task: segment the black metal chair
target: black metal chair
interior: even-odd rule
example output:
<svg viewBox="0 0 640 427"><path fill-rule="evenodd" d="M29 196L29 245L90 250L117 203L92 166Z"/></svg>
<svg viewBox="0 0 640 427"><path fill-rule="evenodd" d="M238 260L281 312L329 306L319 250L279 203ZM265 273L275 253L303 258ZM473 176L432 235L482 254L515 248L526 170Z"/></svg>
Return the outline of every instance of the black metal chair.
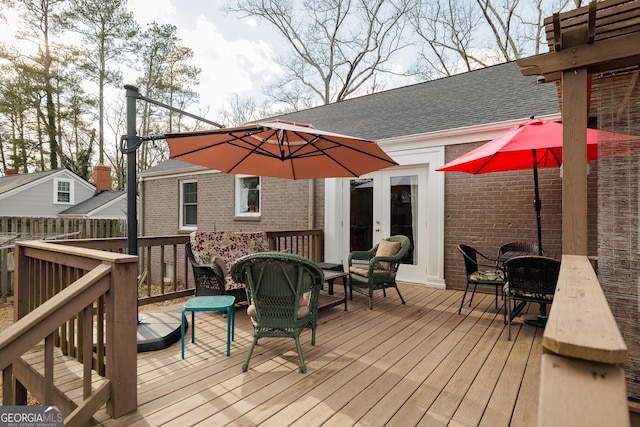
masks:
<svg viewBox="0 0 640 427"><path fill-rule="evenodd" d="M243 288L228 290L225 289L225 274L220 266L216 263L206 264L197 264L195 260L190 241L185 244L186 254L192 267L195 284L195 296L222 295L231 295L235 297L236 304L247 301L246 290Z"/></svg>
<svg viewBox="0 0 640 427"><path fill-rule="evenodd" d="M507 243L501 246L498 251L498 258L500 259L505 253L510 252L517 252L528 253L532 255L539 255L539 247L536 243L516 241L517 242L513 242Z"/></svg>
<svg viewBox="0 0 640 427"><path fill-rule="evenodd" d="M497 259L488 257L468 245L460 244L457 249L462 253L464 260L466 276L466 285L465 289L458 313L460 315L470 285L473 285L472 295L468 303L470 307L478 285L487 285L495 287L495 301L496 309L498 309L498 289L501 293L505 283L505 276L504 271L498 264Z"/></svg>
<svg viewBox="0 0 640 427"><path fill-rule="evenodd" d="M508 325L508 339L511 340L512 303L520 301L523 307L528 302L536 302L545 305L552 303L556 287L560 269L560 261L552 258L540 256L523 256L510 259L506 262L505 267L508 280L504 287L504 291L506 295L505 312L505 319ZM518 307L516 314L522 310L522 307Z"/></svg>

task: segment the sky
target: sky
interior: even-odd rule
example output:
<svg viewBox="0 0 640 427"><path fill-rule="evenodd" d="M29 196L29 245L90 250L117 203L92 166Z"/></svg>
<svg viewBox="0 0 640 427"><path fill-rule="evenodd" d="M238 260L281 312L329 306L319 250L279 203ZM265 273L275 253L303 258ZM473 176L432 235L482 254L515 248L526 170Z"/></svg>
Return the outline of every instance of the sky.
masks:
<svg viewBox="0 0 640 427"><path fill-rule="evenodd" d="M205 107L209 107L208 119L218 122L217 112L236 94L242 97L253 97L260 100L263 87L283 73L273 59L279 52L274 48L280 45L276 31L264 23L260 23L251 18L239 20L236 16L224 14L219 8L225 0L128 0L128 6L143 29L147 24L155 21L159 24L172 24L176 26L183 45L193 49L194 56L190 64L201 68L200 85L196 90L200 93L200 106L195 107L191 113L196 114ZM18 43L14 36L17 29L19 20L13 10L4 9L7 21L0 21L0 40L14 45ZM140 75L134 70L124 70L124 84L133 84ZM119 94L117 88L108 97L108 102L117 102L124 97L124 88ZM21 50L29 48L20 46Z"/></svg>
<svg viewBox="0 0 640 427"><path fill-rule="evenodd" d="M129 7L138 23L142 26L154 21L160 24L172 24L176 26L183 45L192 48L194 52L192 64L201 68L199 92L201 96L201 106L209 105L212 112L217 111L235 94L244 97L250 96L259 99L264 86L282 74L282 70L272 59L279 53L275 49L279 41L276 32L265 23L260 23L253 19L239 19L235 16L225 14L219 10L223 0L129 0ZM125 83L133 82L137 76L129 73L125 75ZM207 117L213 121L217 118Z"/></svg>

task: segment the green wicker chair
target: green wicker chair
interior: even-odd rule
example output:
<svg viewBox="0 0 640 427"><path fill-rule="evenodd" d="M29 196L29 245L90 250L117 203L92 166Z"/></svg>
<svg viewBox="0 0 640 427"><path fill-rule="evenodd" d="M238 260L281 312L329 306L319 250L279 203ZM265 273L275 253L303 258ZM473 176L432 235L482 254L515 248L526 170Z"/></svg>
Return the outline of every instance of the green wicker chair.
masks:
<svg viewBox="0 0 640 427"><path fill-rule="evenodd" d="M315 346L315 339L319 291L324 280L324 274L318 266L308 259L298 255L273 252L262 252L240 258L232 265L231 274L233 280L246 285L248 307L247 312L250 316L254 327L254 338L242 369L246 372L255 346L261 337L289 337L294 339L299 358L300 372L307 372L298 335L308 326L312 331L311 344Z"/></svg>
<svg viewBox="0 0 640 427"><path fill-rule="evenodd" d="M373 290L382 290L386 298L386 288L395 288L403 305L405 302L396 284L396 273L401 260L407 254L411 245L410 240L405 236L397 235L381 240L378 244L368 251L355 251L350 253L348 259L349 275L350 299L353 299L353 291L367 296L369 300L369 308L373 310Z"/></svg>

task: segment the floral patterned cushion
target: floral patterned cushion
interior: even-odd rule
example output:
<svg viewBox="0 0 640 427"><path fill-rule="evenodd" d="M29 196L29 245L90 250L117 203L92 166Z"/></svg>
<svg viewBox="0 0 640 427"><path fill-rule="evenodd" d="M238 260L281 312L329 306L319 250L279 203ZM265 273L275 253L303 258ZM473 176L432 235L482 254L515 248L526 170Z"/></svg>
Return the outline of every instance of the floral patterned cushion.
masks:
<svg viewBox="0 0 640 427"><path fill-rule="evenodd" d="M230 266L240 257L253 253L267 251L269 247L266 232L238 232L222 231L218 232L196 231L191 233L190 238L193 253L196 263L201 264L208 264L216 256L222 259L226 266L228 271ZM228 273L225 278L225 289L228 290L244 288L244 284L234 282Z"/></svg>
<svg viewBox="0 0 640 427"><path fill-rule="evenodd" d="M218 249L228 243L233 233L225 231L217 232L195 231L190 234L190 240L195 262L198 264L209 264L211 259L215 256L219 254Z"/></svg>
<svg viewBox="0 0 640 427"><path fill-rule="evenodd" d="M481 283L494 284L502 282L503 284L505 280L504 273L500 270L486 270L484 271L477 271L473 273L469 276L469 279L474 282Z"/></svg>
<svg viewBox="0 0 640 427"><path fill-rule="evenodd" d="M509 284L507 283L504 287L504 292L509 293L514 296L522 298L529 298L533 299L549 301L553 301L554 297L554 294L543 293L526 291L518 289L512 289L514 290L509 289Z"/></svg>

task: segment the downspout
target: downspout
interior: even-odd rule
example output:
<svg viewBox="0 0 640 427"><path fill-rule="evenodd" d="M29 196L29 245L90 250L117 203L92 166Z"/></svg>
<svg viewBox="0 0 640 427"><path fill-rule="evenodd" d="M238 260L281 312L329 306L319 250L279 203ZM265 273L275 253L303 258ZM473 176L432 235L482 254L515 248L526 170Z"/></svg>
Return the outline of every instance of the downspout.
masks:
<svg viewBox="0 0 640 427"><path fill-rule="evenodd" d="M145 224L144 217L145 219L145 205L144 201L145 197L145 186L146 182L144 177L141 177L139 181L139 206L138 213L139 217L138 220L140 232L141 237L146 235Z"/></svg>
<svg viewBox="0 0 640 427"><path fill-rule="evenodd" d="M308 229L311 230L315 228L315 179L309 179L309 189L308 193L309 195L309 199L308 206L309 204L308 215Z"/></svg>

